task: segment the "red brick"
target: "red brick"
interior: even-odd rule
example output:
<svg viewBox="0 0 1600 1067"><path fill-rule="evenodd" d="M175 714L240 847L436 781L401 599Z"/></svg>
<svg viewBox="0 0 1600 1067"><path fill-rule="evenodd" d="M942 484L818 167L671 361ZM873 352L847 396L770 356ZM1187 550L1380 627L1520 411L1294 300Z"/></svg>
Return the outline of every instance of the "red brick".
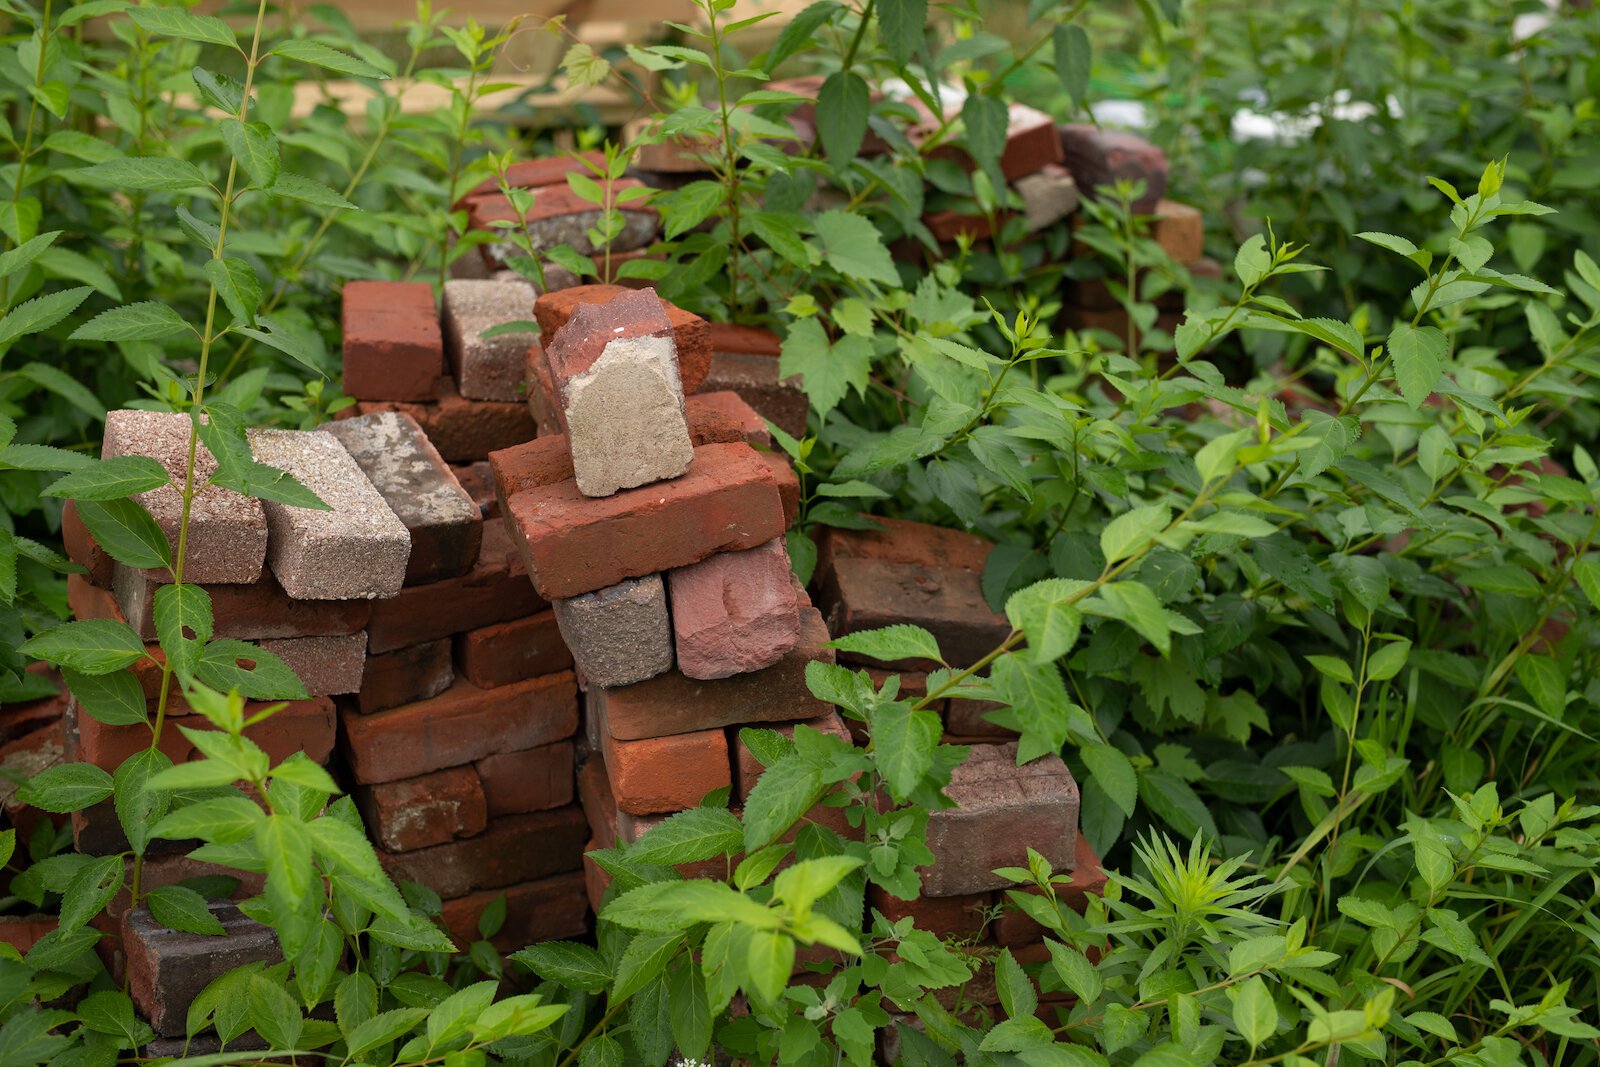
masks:
<svg viewBox="0 0 1600 1067"><path fill-rule="evenodd" d="M456 659L460 673L475 685L487 689L570 669L573 662L571 654L563 641L553 612L545 611L522 619L492 625L457 635L454 642Z"/></svg>
<svg viewBox="0 0 1600 1067"><path fill-rule="evenodd" d="M1181 265L1194 264L1204 256L1204 220L1199 210L1189 205L1168 199L1157 202L1151 227L1151 235L1172 260Z"/></svg>
<svg viewBox="0 0 1600 1067"><path fill-rule="evenodd" d="M592 256L605 249L592 243L588 234L601 218L602 206L579 197L566 183L542 187L521 220L509 199L498 193L473 197L467 204L470 228L495 233L501 242L484 246L485 257L493 268L506 252L523 255L520 244L511 245L509 230L525 221L527 235L536 250L566 244L580 255ZM627 190L645 188L642 182L627 178L610 183L609 205L621 214L622 228L612 239L612 249L617 252L640 248L650 243L660 226L656 210L639 200L623 202L617 198Z"/></svg>
<svg viewBox="0 0 1600 1067"><path fill-rule="evenodd" d="M577 696L573 675L563 672L486 691L461 680L437 697L369 715L349 714L343 715L345 740L352 771L358 782L370 784L394 781L448 767L461 766L493 754L513 752L567 738L577 730Z"/></svg>
<svg viewBox="0 0 1600 1067"><path fill-rule="evenodd" d="M977 939L986 925L985 909L993 908L996 896L989 892L946 897L924 897L909 901L899 900L878 885L870 885L868 891L868 906L879 911L892 923L908 916L913 917L916 929L929 931L942 938Z"/></svg>
<svg viewBox="0 0 1600 1067"><path fill-rule="evenodd" d="M830 706L814 697L805 683L805 665L813 660L833 662L833 651L824 647L830 639L818 613L802 602L800 640L778 664L757 672L711 681L690 680L675 670L633 685L608 690L592 689L589 694L590 709L602 708L614 737L626 740L675 734L745 723L765 723L815 719L830 712Z"/></svg>
<svg viewBox="0 0 1600 1067"><path fill-rule="evenodd" d="M686 398L685 406L688 417L690 434L694 444L727 443L741 440L754 445L770 446L772 442L770 432L764 419L736 393L730 390L713 392L701 392Z"/></svg>
<svg viewBox="0 0 1600 1067"><path fill-rule="evenodd" d="M708 324L709 340L713 353L729 353L778 357L781 353L781 339L773 331L764 328L730 323L713 322Z"/></svg>
<svg viewBox="0 0 1600 1067"><path fill-rule="evenodd" d="M980 537L930 525L875 517L884 529L873 531L825 529L819 541L817 576L820 603L834 636L896 624L920 625L935 634L946 661L955 667L971 664L1000 644L1012 630L1006 618L988 607L980 585L983 566L992 545ZM918 661L889 665L921 670L932 669L933 663ZM845 653L843 660L861 659Z"/></svg>
<svg viewBox="0 0 1600 1067"><path fill-rule="evenodd" d="M731 783L728 744L720 728L662 737L620 741L604 730L602 734L603 752L618 811L641 815L682 810L697 806L708 792Z"/></svg>
<svg viewBox="0 0 1600 1067"><path fill-rule="evenodd" d="M498 517L498 502L494 492L492 472L486 459L452 466L453 471L458 481L476 505L485 519L492 519Z"/></svg>
<svg viewBox="0 0 1600 1067"><path fill-rule="evenodd" d="M705 378L711 360L710 327L704 319L680 308L663 299L660 303L671 326L678 358L681 384L685 395L695 392ZM534 311L544 342L547 346L569 319L576 308L583 304L604 304L633 290L617 285L582 285L541 295L536 302Z"/></svg>
<svg viewBox="0 0 1600 1067"><path fill-rule="evenodd" d="M369 714L436 696L451 686L455 679L450 639L439 639L367 657L361 684L355 704L360 713Z"/></svg>
<svg viewBox="0 0 1600 1067"><path fill-rule="evenodd" d="M707 375L700 388L702 392L734 391L762 416L792 436L798 438L805 436L809 409L809 401L801 386L800 376L780 377L778 361L769 356L726 352L713 355Z"/></svg>
<svg viewBox="0 0 1600 1067"><path fill-rule="evenodd" d="M589 932L589 905L584 874L579 870L499 889L484 890L445 902L440 920L463 952L471 942L482 940L477 925L483 912L501 895L505 895L505 922L489 943L500 953L509 953L538 942L582 937Z"/></svg>
<svg viewBox="0 0 1600 1067"><path fill-rule="evenodd" d="M592 151L569 155L563 155L513 162L506 170L504 177L506 186L516 189L538 189L546 186L564 185L568 174L576 173L589 175L593 173L589 164L604 168L604 156L601 152ZM500 178L491 176L467 191L456 202L455 209L460 210L473 198L498 194L500 190Z"/></svg>
<svg viewBox="0 0 1600 1067"><path fill-rule="evenodd" d="M485 793L473 768L464 765L398 781L359 788L357 798L369 832L380 847L397 853L445 843L458 837L475 835L486 828L488 816Z"/></svg>
<svg viewBox="0 0 1600 1067"><path fill-rule="evenodd" d="M268 569L258 582L247 584L216 584L204 586L212 605L214 636L252 640L353 634L366 627L374 602L363 599L337 600L302 600L289 597ZM128 621L148 642L156 639L153 617L153 601L156 591L165 583L148 578L144 572L119 566L113 582L119 605Z"/></svg>
<svg viewBox="0 0 1600 1067"><path fill-rule="evenodd" d="M49 817L37 809L26 806L16 796L21 784L29 778L65 761L65 726L59 714L55 720L10 740L0 748L0 809L8 825L17 830L19 843L30 839L40 817Z"/></svg>
<svg viewBox="0 0 1600 1067"><path fill-rule="evenodd" d="M379 860L394 880L413 881L430 887L443 898L458 898L479 890L494 889L578 870L588 829L584 817L577 805L552 811L492 819L481 834L424 849L401 853L379 851Z"/></svg>
<svg viewBox="0 0 1600 1067"><path fill-rule="evenodd" d="M617 828L616 839L618 847L635 843L646 834L660 825L677 812L636 815L623 811L618 811L616 821ZM685 879L704 878L720 881L727 881L732 871L732 864L737 863L738 857L725 857L719 855L702 860L678 864L674 867ZM792 836L784 839L792 841Z"/></svg>
<svg viewBox="0 0 1600 1067"><path fill-rule="evenodd" d="M598 914L602 908L605 892L610 883L610 877L588 854L605 846L600 845L597 841L592 840L586 844L582 860L585 891L591 910Z"/></svg>
<svg viewBox="0 0 1600 1067"><path fill-rule="evenodd" d="M59 917L48 915L34 915L30 916L8 916L0 917L0 943L10 944L20 953L25 955L41 938L57 929L59 925Z"/></svg>
<svg viewBox="0 0 1600 1067"><path fill-rule="evenodd" d="M1012 104L1009 109L1007 139L999 162L1001 173L1008 183L1064 161L1062 145L1052 118L1043 112L1021 104ZM932 159L948 159L968 170L976 169L976 164L965 150L954 145L946 144L932 150L927 156ZM926 137L914 130L910 136L913 144L920 144Z"/></svg>
<svg viewBox="0 0 1600 1067"><path fill-rule="evenodd" d="M995 231L988 218L954 209L948 209L925 214L921 221L940 243L953 243L963 236L975 242L990 239ZM997 221L1002 225L1010 213L1005 213Z"/></svg>
<svg viewBox="0 0 1600 1067"><path fill-rule="evenodd" d="M1068 124L1057 127L1064 155L1063 160L1081 191L1088 196L1105 196L1098 190L1112 187L1119 179L1145 182L1146 192L1132 207L1137 214L1150 214L1165 194L1168 178L1168 163L1163 151L1135 134L1102 128L1089 124Z"/></svg>
<svg viewBox="0 0 1600 1067"><path fill-rule="evenodd" d="M231 904L213 903L209 908L227 932L222 937L173 931L155 920L145 906L127 913L122 923L122 941L127 963L128 992L141 1013L157 1033L168 1037L184 1035L187 1009L195 997L212 981L231 970L251 962L274 962L282 958L278 942L271 928L250 920Z"/></svg>
<svg viewBox="0 0 1600 1067"><path fill-rule="evenodd" d="M752 548L785 532L782 504L771 471L750 446L740 443L700 446L688 473L676 479L592 499L581 495L574 480L529 489L508 498L509 515L521 536L524 560L536 590L546 599L568 598L638 577L697 562L716 552Z"/></svg>
<svg viewBox="0 0 1600 1067"><path fill-rule="evenodd" d="M436 381L444 367L443 344L431 285L421 282L350 281L344 286L342 315L344 391L349 395L366 400L422 401L432 399Z"/></svg>
<svg viewBox="0 0 1600 1067"><path fill-rule="evenodd" d="M618 812L601 751L592 751L577 768L578 798L584 812L596 847L609 848L616 844Z"/></svg>
<svg viewBox="0 0 1600 1067"><path fill-rule="evenodd" d="M115 563L114 559L99 546L83 522L73 501L68 500L63 507L61 523L61 534L66 554L74 562L86 568L89 581L103 588L111 585Z"/></svg>
<svg viewBox="0 0 1600 1067"><path fill-rule="evenodd" d="M945 703L944 718L945 739L947 743L990 743L1014 740L1018 737L1016 732L990 722L983 717L988 713L1002 709L1005 705L985 701L951 698Z"/></svg>
<svg viewBox="0 0 1600 1067"><path fill-rule="evenodd" d="M327 763L335 738L335 707L330 697L317 698L287 702L282 709L245 730L243 734L263 749L274 765L300 751L317 764ZM76 717L81 759L112 772L131 756L149 747L151 730L143 724L108 726L82 713ZM176 722L166 723L158 746L175 764L201 758L201 753L180 731ZM248 719L277 702L246 702L244 715ZM213 730L209 721L190 715L181 725L193 729Z"/></svg>
<svg viewBox="0 0 1600 1067"><path fill-rule="evenodd" d="M1088 895L1102 895L1108 880L1100 860L1084 835L1080 833L1077 839L1073 865L1069 873L1072 879L1071 883L1056 886L1057 899L1064 908L1082 914L1086 909ZM1005 891L995 895L1008 905L1001 913L994 926L995 939L1000 945L1011 946L1039 943L1048 933L1043 927L1009 900ZM1038 895L1036 888L1009 890Z"/></svg>
<svg viewBox="0 0 1600 1067"><path fill-rule="evenodd" d="M0 746L47 726L60 722L69 698L61 679L42 664L30 665L27 674L47 676L58 688L56 694L31 701L0 705Z"/></svg>
<svg viewBox="0 0 1600 1067"><path fill-rule="evenodd" d="M279 657L301 682L308 696L318 696L356 693L361 687L366 657L367 634L359 632L346 635L266 639L258 643L262 651Z"/></svg>
<svg viewBox="0 0 1600 1067"><path fill-rule="evenodd" d="M800 501L800 490L798 477L786 454L773 450L758 451L758 455L771 473L773 479L777 486L784 515L786 529L793 526L798 516Z"/></svg>
<svg viewBox="0 0 1600 1067"><path fill-rule="evenodd" d="M424 402L364 401L346 409L340 416L352 417L386 411L405 412L417 421L441 456L451 464L484 460L489 452L532 439L536 432L532 416L524 402L475 401L461 398L449 376L436 379L431 399Z"/></svg>
<svg viewBox="0 0 1600 1067"><path fill-rule="evenodd" d="M478 761L475 766L491 817L552 809L572 803L575 778L575 747L570 740L519 751L489 756Z"/></svg>
<svg viewBox="0 0 1600 1067"><path fill-rule="evenodd" d="M236 901L260 894L264 890L265 874L246 871L193 859L186 854L150 855L147 851L141 870L141 894L162 887L176 885L193 878L222 876L238 883L227 899ZM106 908L106 915L114 921L116 929L120 930L123 918L129 910L130 896L127 886L131 885L133 862L131 858L126 861L127 876L124 887ZM184 842L185 850L193 843Z"/></svg>
<svg viewBox="0 0 1600 1067"><path fill-rule="evenodd" d="M533 589L504 520L486 523L477 566L464 576L402 589L396 597L374 603L369 626L369 654L385 652L531 615L549 606Z"/></svg>

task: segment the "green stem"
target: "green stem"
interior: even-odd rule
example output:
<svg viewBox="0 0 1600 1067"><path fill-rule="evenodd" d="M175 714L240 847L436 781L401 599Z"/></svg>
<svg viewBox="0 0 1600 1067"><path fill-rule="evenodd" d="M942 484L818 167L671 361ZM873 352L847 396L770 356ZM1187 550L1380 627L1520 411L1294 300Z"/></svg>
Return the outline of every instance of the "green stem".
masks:
<svg viewBox="0 0 1600 1067"><path fill-rule="evenodd" d="M18 162L18 167L11 202L13 223L21 235L21 225L19 212L25 181L27 166L32 153L32 144L39 105L37 96L32 96ZM39 25L39 50L34 77L35 90L43 81L52 6L52 0L45 0L41 21ZM9 304L10 276L0 280L0 310Z"/></svg>

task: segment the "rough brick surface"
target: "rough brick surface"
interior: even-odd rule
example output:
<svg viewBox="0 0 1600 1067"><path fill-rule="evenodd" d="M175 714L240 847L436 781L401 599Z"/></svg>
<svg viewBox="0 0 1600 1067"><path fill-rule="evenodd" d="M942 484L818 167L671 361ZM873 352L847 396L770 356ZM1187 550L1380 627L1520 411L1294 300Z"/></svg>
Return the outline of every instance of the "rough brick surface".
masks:
<svg viewBox="0 0 1600 1067"><path fill-rule="evenodd" d="M868 906L880 912L893 923L907 916L913 917L916 929L929 931L942 938L954 938L966 941L978 940L986 925L986 910L994 906L995 895L989 892L945 897L925 897L909 901L899 900L878 885L870 885L868 891Z"/></svg>
<svg viewBox="0 0 1600 1067"><path fill-rule="evenodd" d="M578 870L588 829L582 810L575 805L563 809L493 819L480 835L405 853L379 851L380 861L393 879L415 881L428 886L445 898L461 897L478 890L494 889Z"/></svg>
<svg viewBox="0 0 1600 1067"><path fill-rule="evenodd" d="M1036 173L1017 179L1014 188L1023 201L1023 214L1031 231L1037 231L1062 220L1077 210L1080 200L1078 190L1070 172L1064 166L1049 164Z"/></svg>
<svg viewBox="0 0 1600 1067"><path fill-rule="evenodd" d="M443 326L447 351L460 395L473 400L516 402L523 401L523 361L528 346L538 340L533 333L504 333L484 339L482 332L513 321L531 321L535 290L525 282L482 280L455 280L445 283L443 298Z"/></svg>
<svg viewBox="0 0 1600 1067"><path fill-rule="evenodd" d="M1109 188L1120 179L1145 182L1145 193L1132 206L1137 214L1150 214L1165 194L1168 176L1168 165L1164 152L1135 134L1102 128L1088 124L1066 124L1057 127L1063 153L1063 162L1072 174L1081 193L1092 196L1109 195ZM1107 194L1100 194L1101 187L1107 187Z"/></svg>
<svg viewBox="0 0 1600 1067"><path fill-rule="evenodd" d="M371 600L315 600L290 598L269 571L264 572L259 580L250 584L225 584L205 586L213 607L213 636L248 640L353 634L364 628L372 612ZM116 565L111 584L124 617L148 642L156 639L153 616L153 597L164 582L136 569Z"/></svg>
<svg viewBox="0 0 1600 1067"><path fill-rule="evenodd" d="M763 417L796 438L805 436L809 402L801 386L799 377L780 378L778 360L769 356L722 352L713 355L706 377L699 388L702 392L734 391Z"/></svg>
<svg viewBox="0 0 1600 1067"><path fill-rule="evenodd" d="M790 563L781 537L747 551L718 553L695 565L670 571L667 575L672 604L672 630L679 671L691 679L717 679L763 669L776 663L795 645L799 633L798 614L790 578Z"/></svg>
<svg viewBox="0 0 1600 1067"><path fill-rule="evenodd" d="M376 599L394 596L404 580L410 548L408 531L342 444L328 433L257 428L248 432L252 451L257 460L289 472L330 507L325 511L268 502L264 504L271 535L268 555L275 577L289 596L304 599Z"/></svg>
<svg viewBox="0 0 1600 1067"><path fill-rule="evenodd" d="M697 806L707 792L732 784L727 739L720 728L638 740L617 740L601 723L603 755L618 811L639 815L677 811Z"/></svg>
<svg viewBox="0 0 1600 1067"><path fill-rule="evenodd" d="M767 467L779 491L786 529L793 527L798 517L800 494L798 477L787 456L780 452L769 450L757 453Z"/></svg>
<svg viewBox="0 0 1600 1067"><path fill-rule="evenodd" d="M477 565L464 576L402 589L397 596L374 604L369 625L369 653L385 652L534 614L548 605L531 587L519 553L502 519L486 523Z"/></svg>
<svg viewBox="0 0 1600 1067"><path fill-rule="evenodd" d="M469 463L452 465L452 469L458 481L477 507L484 519L498 518L498 502L494 493L492 474L487 460L480 460Z"/></svg>
<svg viewBox="0 0 1600 1067"><path fill-rule="evenodd" d="M367 635L364 631L353 634L333 636L313 636L262 640L259 644L262 650L278 656L300 679L308 695L315 696L354 693L361 689L366 658Z"/></svg>
<svg viewBox="0 0 1600 1067"><path fill-rule="evenodd" d="M0 746L0 811L10 827L16 829L19 842L29 841L40 818L49 816L18 801L16 795L22 783L34 776L65 761L65 727L58 714L57 720L24 734L12 737Z"/></svg>
<svg viewBox="0 0 1600 1067"><path fill-rule="evenodd" d="M533 343L526 349L524 363L524 384L526 391L526 407L540 437L565 432L561 407L556 398L557 394L542 343Z"/></svg>
<svg viewBox="0 0 1600 1067"><path fill-rule="evenodd" d="M813 719L826 714L830 707L813 696L805 682L806 664L813 660L833 661L833 651L824 647L830 638L818 612L802 602L799 642L777 663L763 670L713 681L695 681L674 670L639 684L608 690L594 688L589 691L590 708L602 707L614 737L626 740L666 735L746 723L766 723Z"/></svg>
<svg viewBox="0 0 1600 1067"><path fill-rule="evenodd" d="M481 512L415 420L403 412L381 412L329 423L324 429L340 441L386 503L404 525L410 537L411 547L405 571L405 582L416 584L457 576L471 570L481 547L483 521Z"/></svg>
<svg viewBox="0 0 1600 1067"><path fill-rule="evenodd" d="M336 715L332 700L325 696L307 700L291 701L273 715L245 729L245 735L266 751L274 765L301 751L315 763L326 763L334 744ZM82 714L76 716L79 750L82 759L108 770L115 770L127 758L149 747L150 730L142 724L109 726ZM159 747L175 764L201 757L199 750L176 728L163 729ZM271 706L273 702L246 702L244 715L247 719ZM211 729L210 723L194 715L184 719L183 725L196 729Z"/></svg>
<svg viewBox="0 0 1600 1067"><path fill-rule="evenodd" d="M690 471L680 478L595 499L582 496L573 480L516 493L508 502L509 516L521 537L524 559L534 586L545 599L569 598L636 577L694 563L716 552L752 548L784 533L782 503L770 471L751 447L742 443L706 445L696 449Z"/></svg>
<svg viewBox="0 0 1600 1067"><path fill-rule="evenodd" d="M548 186L565 184L566 176L571 173L592 174L591 164L597 167L604 167L604 153L592 151L567 155L550 156L512 163L506 170L505 181L508 188L537 189ZM499 194L500 184L498 177L489 177L462 195L455 205L459 208L474 198Z"/></svg>
<svg viewBox="0 0 1600 1067"><path fill-rule="evenodd" d="M431 285L423 282L350 281L344 285L342 310L344 391L363 400L419 401L432 398L435 381L443 369L443 345Z"/></svg>
<svg viewBox="0 0 1600 1067"><path fill-rule="evenodd" d="M472 766L447 769L403 780L360 788L357 793L358 803L370 832L380 847L396 853L442 844L455 838L479 833L486 827L488 815L485 794Z"/></svg>
<svg viewBox="0 0 1600 1067"><path fill-rule="evenodd" d="M535 677L567 670L573 666L572 656L562 638L554 613L545 611L525 618L497 624L460 634L454 640L456 661L462 675L479 688L493 688Z"/></svg>
<svg viewBox="0 0 1600 1067"><path fill-rule="evenodd" d="M261 502L220 486L205 484L216 471L216 462L202 443L197 445L194 472L195 484L204 486L192 500L186 547L185 579L198 583L251 583L260 577L267 548L268 526ZM186 466L191 425L188 415L118 409L107 413L102 453L105 458L133 455L149 456L161 463L177 484L181 484ZM181 493L173 483L137 495L136 499L159 523L175 555L182 512Z"/></svg>
<svg viewBox="0 0 1600 1067"><path fill-rule="evenodd" d="M493 755L478 761L475 765L491 817L540 811L565 806L573 801L574 785L575 747L570 740L515 752Z"/></svg>
<svg viewBox="0 0 1600 1067"><path fill-rule="evenodd" d="M563 639L588 685L623 686L649 679L673 667L673 624L668 614L665 584L660 574L651 574L568 599L554 601L552 605Z"/></svg>
<svg viewBox="0 0 1600 1067"><path fill-rule="evenodd" d="M625 290L605 303L581 304L544 348L559 396L578 488L587 496L602 496L683 474L693 457L670 325L654 292Z"/></svg>
<svg viewBox="0 0 1600 1067"><path fill-rule="evenodd" d="M708 326L708 340L714 354L726 353L778 357L781 353L781 338L769 329L731 323L710 322Z"/></svg>
<svg viewBox="0 0 1600 1067"><path fill-rule="evenodd" d="M956 768L946 793L958 807L930 814L925 842L936 859L922 870L924 896L943 897L1000 889L1013 884L991 872L1000 866L1027 866L1027 848L1032 847L1059 869L1070 869L1074 860L1078 834L1079 797L1077 785L1066 767L1057 756L1046 756L1023 767L1016 767L1016 744L972 746L966 761Z"/></svg>
<svg viewBox="0 0 1600 1067"><path fill-rule="evenodd" d="M144 906L133 910L124 917L121 933L126 962L129 995L157 1033L169 1037L185 1034L187 1007L206 985L228 971L251 962L275 963L282 956L273 930L247 918L232 904L213 903L208 907L225 929L224 937L178 932L161 925Z"/></svg>
<svg viewBox="0 0 1600 1067"><path fill-rule="evenodd" d="M1172 260L1182 265L1194 264L1204 256L1204 220L1200 211L1192 206L1168 199L1163 199L1156 205L1151 230L1152 236Z"/></svg>
<svg viewBox="0 0 1600 1067"><path fill-rule="evenodd" d="M112 585L115 560L99 546L84 524L74 501L68 500L63 507L61 525L61 534L65 551L68 558L86 568L89 580L97 586L106 587Z"/></svg>
<svg viewBox="0 0 1600 1067"><path fill-rule="evenodd" d="M503 894L506 899L505 922L489 942L500 953L509 953L538 942L583 937L588 931L588 903L584 874L574 871L498 889L480 891L445 902L440 919L463 952L472 941L482 940L477 924L484 911Z"/></svg>
<svg viewBox="0 0 1600 1067"><path fill-rule="evenodd" d="M433 400L422 403L407 403L387 401L364 401L340 413L340 417L352 417L383 411L404 411L418 421L442 457L451 464L484 460L489 452L531 439L536 435L534 422L525 403L468 400L459 394L452 379L447 376L436 380Z"/></svg>
<svg viewBox="0 0 1600 1067"><path fill-rule="evenodd" d="M576 684L571 673L562 673L485 691L461 680L439 696L369 715L348 714L343 717L345 743L351 768L357 781L372 784L399 780L447 767L464 765L494 754L517 751L568 738L578 729Z"/></svg>
<svg viewBox="0 0 1600 1067"><path fill-rule="evenodd" d="M711 360L711 325L701 317L659 298L653 288L638 290L656 299L669 324L679 368L679 377L683 393L690 394L700 390ZM595 284L563 289L541 295L535 305L535 315L545 344L549 346L578 308L587 305L605 304L634 291L619 285Z"/></svg>
<svg viewBox="0 0 1600 1067"><path fill-rule="evenodd" d="M602 250L593 244L587 234L601 222L602 206L583 200L565 184L546 186L538 191L534 203L525 216L527 235L535 251L567 244L580 255L592 255ZM653 241L659 226L659 218L655 210L637 201L619 202L616 197L629 189L644 188L642 183L632 179L622 179L612 183L612 205L622 213L623 227L610 243L613 250L624 251L643 247ZM467 205L471 228L491 231L502 229L494 223L518 223L518 214L506 197L497 193L473 198ZM516 256L527 254L519 245L508 240L484 246L491 265L499 265Z"/></svg>
<svg viewBox="0 0 1600 1067"><path fill-rule="evenodd" d="M976 536L921 523L875 518L884 529L872 531L826 529L820 539L817 572L820 605L835 636L901 623L923 626L935 634L946 661L955 666L969 665L993 649L1011 632L1007 619L989 608L981 589L981 573L992 544ZM908 669L931 669L933 663L899 663Z"/></svg>
<svg viewBox="0 0 1600 1067"><path fill-rule="evenodd" d="M443 638L367 656L355 705L362 714L370 714L436 696L450 687L455 680L451 640Z"/></svg>

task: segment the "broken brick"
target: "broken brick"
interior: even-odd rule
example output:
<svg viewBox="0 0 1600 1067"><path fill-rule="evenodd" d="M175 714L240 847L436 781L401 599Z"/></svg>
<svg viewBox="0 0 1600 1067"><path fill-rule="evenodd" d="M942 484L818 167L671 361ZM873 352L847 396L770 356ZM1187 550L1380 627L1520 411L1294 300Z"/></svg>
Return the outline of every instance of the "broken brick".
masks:
<svg viewBox="0 0 1600 1067"><path fill-rule="evenodd" d="M645 289L659 303L670 327L678 363L680 384L685 395L699 391L708 369L712 354L710 325L701 317L678 307L656 295L654 289ZM544 343L548 347L580 306L606 304L635 290L616 285L595 284L572 287L541 295L535 304L534 311Z"/></svg>
<svg viewBox="0 0 1600 1067"><path fill-rule="evenodd" d="M782 537L745 551L719 553L689 567L666 572L672 603L671 623L678 670L692 679L716 679L763 669L779 661L798 640L799 625L789 561Z"/></svg>
<svg viewBox="0 0 1600 1067"><path fill-rule="evenodd" d="M1151 235L1170 258L1181 266L1198 262L1204 255L1204 219L1199 210L1189 205L1168 199L1163 199L1156 204L1151 230Z"/></svg>

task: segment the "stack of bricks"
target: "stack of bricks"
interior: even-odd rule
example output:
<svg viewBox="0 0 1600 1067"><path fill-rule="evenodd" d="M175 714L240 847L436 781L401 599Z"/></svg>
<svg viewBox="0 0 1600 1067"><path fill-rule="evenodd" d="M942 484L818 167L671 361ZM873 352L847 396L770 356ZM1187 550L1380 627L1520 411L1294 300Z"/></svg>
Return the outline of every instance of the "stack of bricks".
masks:
<svg viewBox="0 0 1600 1067"><path fill-rule="evenodd" d="M580 793L591 820L592 848L632 840L667 814L697 805L711 791L736 784L728 731L742 724L827 720L832 711L809 694L804 677L808 661L831 658L826 627L791 573L783 539L798 504L796 476L770 445L766 424L736 393L696 393L714 363L709 327L644 290L588 287L542 296L535 310L544 339L543 365L530 368L530 390L540 391L547 418L562 430L489 457L502 507L514 530L533 586L552 606L586 692L588 760L580 777ZM590 889L597 902L601 880L594 878Z"/></svg>
<svg viewBox="0 0 1600 1067"><path fill-rule="evenodd" d="M1016 733L1003 724L1009 712L987 702L948 698L937 701L947 743L972 745L967 761L957 767L946 792L957 807L930 813L926 839L935 862L922 869L922 897L904 902L873 886L867 903L892 921L912 914L918 927L967 942L982 951L1009 948L1022 963L1045 962L1044 929L1018 909L995 910L1014 883L992 873L998 867L1027 867L1026 848L1032 847L1073 880L1061 895L1065 905L1081 912L1085 892L1096 892L1104 882L1099 860L1079 831L1078 788L1067 766L1052 754L1018 767ZM1012 629L1007 619L987 606L980 580L992 543L974 535L906 520L876 518L874 530L826 529L820 540L816 580L819 605L834 636L894 625L919 625L934 635L946 663L954 668L970 667L1006 639ZM882 679L887 669L899 673L903 694L925 697L931 662L913 661L885 664L842 650L840 660ZM965 992L969 1002L986 1006L999 1002L991 968L986 966Z"/></svg>

